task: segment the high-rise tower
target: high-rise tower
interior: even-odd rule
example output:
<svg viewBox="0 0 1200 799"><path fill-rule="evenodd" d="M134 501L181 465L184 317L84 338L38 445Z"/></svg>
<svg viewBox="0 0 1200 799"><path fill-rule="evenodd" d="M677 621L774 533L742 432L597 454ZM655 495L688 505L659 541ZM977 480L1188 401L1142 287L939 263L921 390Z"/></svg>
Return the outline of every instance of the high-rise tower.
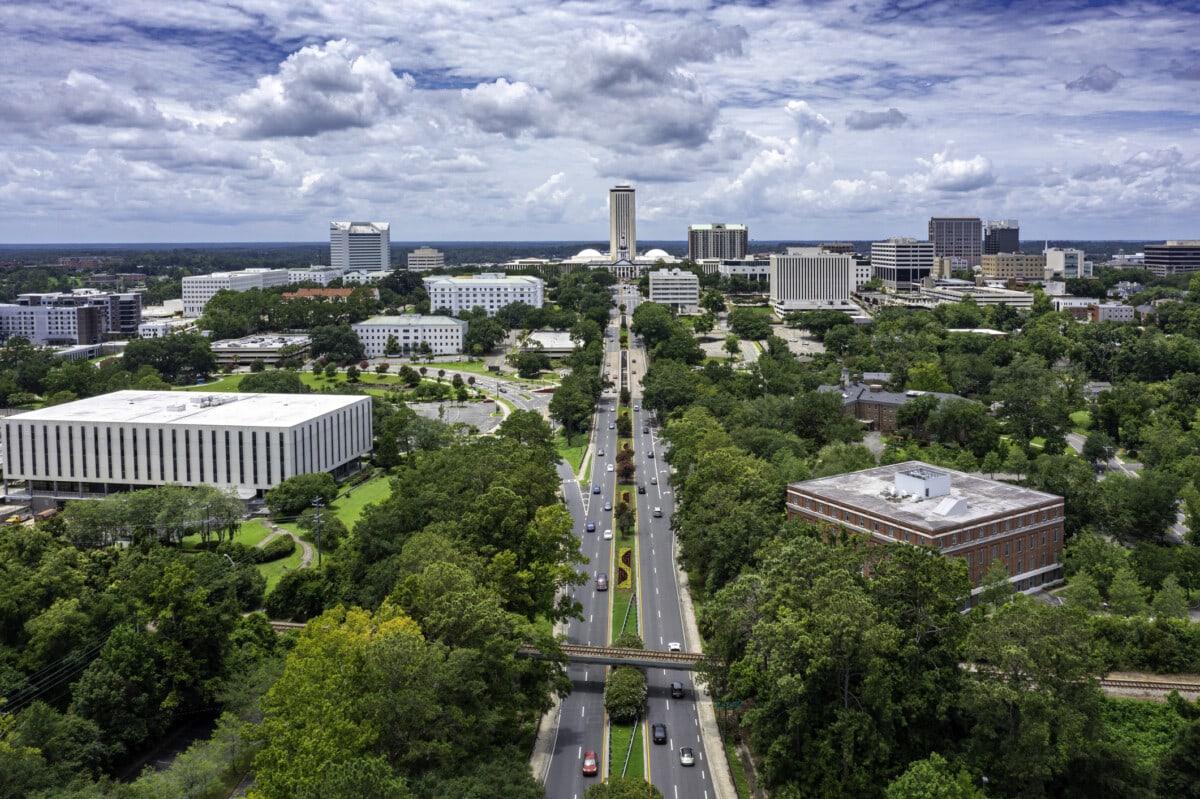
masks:
<svg viewBox="0 0 1200 799"><path fill-rule="evenodd" d="M390 271L390 224L381 222L346 222L330 221L330 265L335 268L357 271Z"/></svg>
<svg viewBox="0 0 1200 799"><path fill-rule="evenodd" d="M610 209L610 257L613 262L623 259L630 260L636 253L636 226L635 189L631 186L623 184L610 189L609 205Z"/></svg>
<svg viewBox="0 0 1200 799"><path fill-rule="evenodd" d="M1006 219L1002 220L989 220L984 228L984 245L983 254L1016 253L1020 252L1019 231L1018 221L1013 219Z"/></svg>
<svg viewBox="0 0 1200 799"><path fill-rule="evenodd" d="M947 257L963 259L966 266L974 267L981 265L982 247L982 223L980 217L932 217L929 222L929 241L934 242L934 257Z"/></svg>

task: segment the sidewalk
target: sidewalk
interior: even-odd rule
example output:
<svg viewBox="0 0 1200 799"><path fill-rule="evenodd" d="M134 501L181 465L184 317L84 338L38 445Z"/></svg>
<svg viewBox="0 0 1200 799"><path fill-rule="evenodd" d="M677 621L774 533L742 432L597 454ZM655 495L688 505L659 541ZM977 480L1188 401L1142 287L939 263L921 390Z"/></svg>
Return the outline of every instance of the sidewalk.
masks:
<svg viewBox="0 0 1200 799"><path fill-rule="evenodd" d="M724 745L717 722L712 698L704 687L693 681L693 685L699 720L701 741L709 763L709 772L712 777L716 799L738 799ZM676 538L673 542L673 555L676 565L675 573L688 648L698 650L701 639L698 630L687 574L679 564L678 542Z"/></svg>

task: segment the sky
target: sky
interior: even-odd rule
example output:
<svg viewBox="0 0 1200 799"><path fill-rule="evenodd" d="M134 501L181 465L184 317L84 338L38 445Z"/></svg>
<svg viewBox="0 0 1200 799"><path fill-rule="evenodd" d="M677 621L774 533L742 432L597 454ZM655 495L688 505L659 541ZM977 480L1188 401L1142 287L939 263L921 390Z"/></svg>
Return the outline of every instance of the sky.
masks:
<svg viewBox="0 0 1200 799"><path fill-rule="evenodd" d="M746 223L753 241L925 237L930 215L962 215L1019 220L1023 239L1200 239L1200 3L1067 0L877 0L814 2L651 0L212 0L5 0L0 5L0 243L327 241L329 220L390 221L394 242L508 240L608 241L607 190L620 182L636 186L639 240L684 240L689 223Z"/></svg>

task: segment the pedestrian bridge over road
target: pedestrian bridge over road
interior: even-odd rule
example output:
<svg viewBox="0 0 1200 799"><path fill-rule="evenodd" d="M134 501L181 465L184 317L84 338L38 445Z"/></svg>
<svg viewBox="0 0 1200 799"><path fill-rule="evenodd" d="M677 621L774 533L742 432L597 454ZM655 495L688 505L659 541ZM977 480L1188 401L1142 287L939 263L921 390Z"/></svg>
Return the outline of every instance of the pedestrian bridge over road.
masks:
<svg viewBox="0 0 1200 799"><path fill-rule="evenodd" d="M681 652L563 644L559 647L571 664L625 665L694 671L697 663L702 657L701 653ZM304 629L305 623L271 621L271 626L279 633L293 632ZM517 656L543 660L543 654L534 645L524 644L518 649Z"/></svg>
<svg viewBox="0 0 1200 799"><path fill-rule="evenodd" d="M697 662L703 657L700 653L681 652L562 644L560 648L572 664L625 665L695 671ZM521 646L517 655L541 660L545 656L535 647L527 644Z"/></svg>

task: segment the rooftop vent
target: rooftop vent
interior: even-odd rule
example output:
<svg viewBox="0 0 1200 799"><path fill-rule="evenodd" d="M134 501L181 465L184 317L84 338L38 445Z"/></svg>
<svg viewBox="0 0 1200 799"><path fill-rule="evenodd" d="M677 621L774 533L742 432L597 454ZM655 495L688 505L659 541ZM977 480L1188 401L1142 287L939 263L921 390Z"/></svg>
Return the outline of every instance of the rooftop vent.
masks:
<svg viewBox="0 0 1200 799"><path fill-rule="evenodd" d="M965 497L959 497L945 496L933 510L933 513L945 517L962 515L968 511L968 503Z"/></svg>

